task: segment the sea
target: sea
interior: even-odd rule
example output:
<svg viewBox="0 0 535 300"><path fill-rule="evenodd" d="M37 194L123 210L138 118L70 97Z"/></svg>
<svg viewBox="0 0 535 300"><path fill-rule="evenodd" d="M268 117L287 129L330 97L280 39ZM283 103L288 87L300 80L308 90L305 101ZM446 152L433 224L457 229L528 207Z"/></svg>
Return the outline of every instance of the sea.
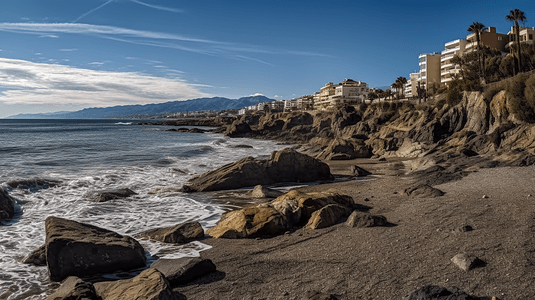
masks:
<svg viewBox="0 0 535 300"><path fill-rule="evenodd" d="M199 221L205 230L216 225L223 213L236 206L231 202L216 201L210 193L187 194L177 191L190 178L247 156L262 158L268 157L272 151L284 148L271 141L247 139L230 139L221 134L166 132L167 126L146 125L140 126L131 120L18 120L2 119L0 123L0 184L16 201L16 217L0 225L0 299L44 299L58 284L49 280L46 267L38 267L22 263L24 257L45 242L44 220L50 215L99 226L126 235L132 235L152 228L175 225L186 221ZM174 258L197 255L210 247L200 241L178 246L142 240L149 264L158 258ZM127 187L138 194L129 198L98 203L85 200L83 195L89 191ZM14 188L6 184L15 180L21 180L27 184ZM238 144L252 146L252 148L235 148ZM108 274L110 279L117 278L118 274Z"/></svg>

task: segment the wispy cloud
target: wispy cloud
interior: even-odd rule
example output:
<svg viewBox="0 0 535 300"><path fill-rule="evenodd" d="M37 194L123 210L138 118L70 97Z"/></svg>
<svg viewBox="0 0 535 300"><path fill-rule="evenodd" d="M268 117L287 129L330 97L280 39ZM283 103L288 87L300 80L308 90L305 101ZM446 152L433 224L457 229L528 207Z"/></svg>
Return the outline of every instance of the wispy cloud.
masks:
<svg viewBox="0 0 535 300"><path fill-rule="evenodd" d="M60 49L57 51L67 52L78 51L78 49L76 48L70 48L68 49Z"/></svg>
<svg viewBox="0 0 535 300"><path fill-rule="evenodd" d="M73 21L73 23L75 23L79 21L79 20L92 13L98 10L116 0L110 0L97 7L83 14Z"/></svg>
<svg viewBox="0 0 535 300"><path fill-rule="evenodd" d="M92 62L87 64L91 65L104 65L104 63L102 62Z"/></svg>
<svg viewBox="0 0 535 300"><path fill-rule="evenodd" d="M152 8L160 10L172 12L177 13L182 13L183 11L183 10L172 8L156 5L154 5L146 3L136 0L130 0L133 2L142 5Z"/></svg>
<svg viewBox="0 0 535 300"><path fill-rule="evenodd" d="M8 104L20 104L51 105L62 104L92 106L104 107L108 106L133 104L157 103L178 100L183 100L208 96L210 95L199 90L200 87L209 87L209 85L195 85L182 80L158 77L129 72L115 72L101 71L71 67L58 64L36 63L28 61L0 58L0 80L3 88L0 92L0 102Z"/></svg>
<svg viewBox="0 0 535 300"><path fill-rule="evenodd" d="M53 35L62 33L88 35L131 44L173 49L211 56L222 56L237 60L250 61L272 66L268 61L253 56L268 54L273 55L284 55L307 56L330 57L332 56L319 53L289 50L283 50L270 47L265 47L250 45L243 45L226 42L205 39L185 36L176 34L150 31L136 30L118 27L75 23L0 23L0 31L3 31L28 34L49 35Z"/></svg>

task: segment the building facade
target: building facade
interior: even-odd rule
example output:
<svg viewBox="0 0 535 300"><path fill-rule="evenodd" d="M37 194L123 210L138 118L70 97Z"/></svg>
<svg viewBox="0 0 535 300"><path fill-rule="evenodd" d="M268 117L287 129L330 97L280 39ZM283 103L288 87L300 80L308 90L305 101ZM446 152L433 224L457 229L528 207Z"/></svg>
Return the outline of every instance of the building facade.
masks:
<svg viewBox="0 0 535 300"><path fill-rule="evenodd" d="M361 81L355 81L351 79L345 79L344 81L336 85L331 82L327 83L321 90L319 94L314 96L314 109L319 109L319 110L332 108L338 106L349 104L349 105L361 103L368 98L368 94L372 91L367 84Z"/></svg>
<svg viewBox="0 0 535 300"><path fill-rule="evenodd" d="M420 69L417 84L419 83L421 88L427 91L432 91L439 88L441 81L441 59L442 55L440 53L428 54L419 54L419 65Z"/></svg>

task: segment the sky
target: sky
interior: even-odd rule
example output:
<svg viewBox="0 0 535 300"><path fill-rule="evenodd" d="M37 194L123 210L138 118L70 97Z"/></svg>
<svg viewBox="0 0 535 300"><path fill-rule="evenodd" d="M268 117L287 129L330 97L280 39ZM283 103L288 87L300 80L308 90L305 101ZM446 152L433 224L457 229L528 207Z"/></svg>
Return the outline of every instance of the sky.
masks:
<svg viewBox="0 0 535 300"><path fill-rule="evenodd" d="M525 12L527 19L526 26L535 27L535 0L439 1L381 1L333 0L329 1L273 0L194 0L1 0L0 17L0 118L22 113L37 113L78 110L89 107L155 103L218 96L232 98L261 94L274 99L290 99L315 92L328 82L340 82L347 78L367 82L371 88L389 86L399 76L407 76L418 69L418 54L443 51L445 42L466 37L469 25L476 21L495 28L501 33L508 33L512 24L504 19L510 10L517 8Z"/></svg>

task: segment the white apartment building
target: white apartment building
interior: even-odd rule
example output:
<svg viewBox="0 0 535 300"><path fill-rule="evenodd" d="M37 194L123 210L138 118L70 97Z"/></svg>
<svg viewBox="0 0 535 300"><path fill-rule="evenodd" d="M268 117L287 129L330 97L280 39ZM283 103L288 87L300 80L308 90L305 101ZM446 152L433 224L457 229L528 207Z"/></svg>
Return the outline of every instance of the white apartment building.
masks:
<svg viewBox="0 0 535 300"><path fill-rule="evenodd" d="M321 109L331 108L346 104L355 104L360 103L367 99L369 93L372 91L365 82L355 81L351 79L346 79L337 85L336 85L331 82L327 83L321 90L317 98L314 98L314 109Z"/></svg>
<svg viewBox="0 0 535 300"><path fill-rule="evenodd" d="M533 44L534 42L535 31L535 27L532 28L520 26L519 30L520 38L520 42L523 43ZM506 49L510 49L510 47L514 44L515 40L516 40L514 27L511 27L511 30L509 31L507 35L509 36L509 41L506 46Z"/></svg>
<svg viewBox="0 0 535 300"><path fill-rule="evenodd" d="M419 66L420 68L418 81L420 84L421 88L430 91L430 89L437 88L440 86L441 78L441 59L442 55L440 53L428 54L419 54Z"/></svg>
<svg viewBox="0 0 535 300"><path fill-rule="evenodd" d="M461 39L456 39L458 40L451 41L445 44L445 50L441 51L440 68L440 83L443 85L447 85L460 71L460 67L453 64L452 60L455 55L461 56L464 52L466 47L469 43L467 40Z"/></svg>
<svg viewBox="0 0 535 300"><path fill-rule="evenodd" d="M405 94L406 98L411 98L416 97L418 96L417 89L418 85L419 73L410 73L409 78L406 83L405 86Z"/></svg>

